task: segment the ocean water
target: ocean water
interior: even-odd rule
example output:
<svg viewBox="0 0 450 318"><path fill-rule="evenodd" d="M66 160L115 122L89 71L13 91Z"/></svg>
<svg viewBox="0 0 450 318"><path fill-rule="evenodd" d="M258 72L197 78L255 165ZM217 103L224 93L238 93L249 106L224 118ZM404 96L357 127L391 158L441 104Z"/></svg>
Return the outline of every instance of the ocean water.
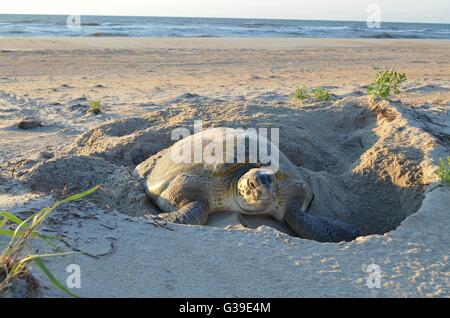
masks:
<svg viewBox="0 0 450 318"><path fill-rule="evenodd" d="M237 19L207 18L146 17L94 16L81 16L80 27L71 28L67 26L67 16L43 15L0 15L0 37L60 36L91 36L104 37L109 36L132 37L300 37L323 38L395 38L418 39L450 39L450 24L393 23L381 23L381 28L368 28L365 22L323 21L301 20Z"/></svg>

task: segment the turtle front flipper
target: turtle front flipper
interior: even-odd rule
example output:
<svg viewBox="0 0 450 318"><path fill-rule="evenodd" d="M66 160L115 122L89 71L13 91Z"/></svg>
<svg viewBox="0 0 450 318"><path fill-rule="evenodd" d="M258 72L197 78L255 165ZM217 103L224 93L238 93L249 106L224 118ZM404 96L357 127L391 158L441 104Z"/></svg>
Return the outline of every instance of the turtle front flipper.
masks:
<svg viewBox="0 0 450 318"><path fill-rule="evenodd" d="M164 213L157 215L162 219L168 222L173 223L185 224L198 225L204 225L208 219L207 204L200 202L190 202L185 204L178 210L174 212L168 213Z"/></svg>
<svg viewBox="0 0 450 318"><path fill-rule="evenodd" d="M301 238L318 241L319 242L333 242L350 241L362 235L360 231L351 225L339 220L334 220L330 218L320 216L316 216L305 213L299 209L292 209L286 212L284 219Z"/></svg>

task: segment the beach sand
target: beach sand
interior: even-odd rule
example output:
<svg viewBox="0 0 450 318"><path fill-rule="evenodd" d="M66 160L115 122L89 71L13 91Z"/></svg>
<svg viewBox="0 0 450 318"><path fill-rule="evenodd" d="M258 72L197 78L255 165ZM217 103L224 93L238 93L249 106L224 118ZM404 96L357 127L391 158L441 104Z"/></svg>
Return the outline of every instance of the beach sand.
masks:
<svg viewBox="0 0 450 318"><path fill-rule="evenodd" d="M48 265L63 282L67 276L66 267L74 262L82 269L82 288L74 292L86 297L107 296L200 297L280 297L359 296L364 297L449 296L449 187L440 183L434 173L439 159L450 155L450 41L424 40L268 39L234 39L34 38L8 39L0 39L0 209L23 215L49 204L59 197L85 189L97 182L106 184L105 190L88 200L71 204L57 211L45 229L65 236L64 243L92 255L52 259ZM171 145L170 132L176 127L193 128L194 119L201 119L206 127L280 127L280 148L310 183L316 195L310 213L343 219L361 228L366 236L350 243L324 244L295 238L285 225L268 219L240 217L234 214L214 215L205 227L170 225L170 230L154 225L145 214L158 212L147 200L133 176L134 166ZM400 95L390 102L370 99L366 96L367 87L378 71L391 67L408 75ZM303 103L293 99L294 89L300 86L328 88L333 95L333 102L307 101ZM366 268L373 263L379 265L382 272L382 288L368 288ZM97 116L86 113L88 100L101 100L103 113ZM27 130L17 129L17 122L31 118L40 121L42 126ZM40 296L62 295L43 280L48 289L42 289Z"/></svg>

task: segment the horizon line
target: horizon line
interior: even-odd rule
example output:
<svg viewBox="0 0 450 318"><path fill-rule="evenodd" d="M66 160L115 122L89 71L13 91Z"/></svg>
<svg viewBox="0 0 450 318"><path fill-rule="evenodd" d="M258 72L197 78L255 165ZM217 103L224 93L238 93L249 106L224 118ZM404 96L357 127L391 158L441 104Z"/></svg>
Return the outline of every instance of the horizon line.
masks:
<svg viewBox="0 0 450 318"><path fill-rule="evenodd" d="M312 19L290 18L272 18L250 17L224 17L202 16L162 16L140 15L129 15L111 14L107 15L97 14L78 14L79 16L98 17L127 17L150 18L185 18L208 19L228 19L257 20L273 20L296 21L316 21L339 22L367 22L362 20L344 20L339 19L335 20L321 19ZM0 11L0 15L22 15L45 16L69 16L72 14L65 14L57 13L59 14L43 13L1 13ZM428 22L406 21L381 21L381 23L390 23L431 24L450 24L450 22Z"/></svg>

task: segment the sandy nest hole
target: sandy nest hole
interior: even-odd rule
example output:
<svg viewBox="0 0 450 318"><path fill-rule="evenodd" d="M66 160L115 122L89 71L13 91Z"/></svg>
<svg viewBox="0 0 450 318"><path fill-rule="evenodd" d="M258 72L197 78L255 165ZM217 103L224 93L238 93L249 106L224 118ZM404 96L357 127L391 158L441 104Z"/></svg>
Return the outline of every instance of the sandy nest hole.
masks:
<svg viewBox="0 0 450 318"><path fill-rule="evenodd" d="M203 128L214 127L280 127L280 150L297 166L314 191L315 197L309 212L342 219L358 227L366 234L385 233L394 229L407 217L419 209L423 198L424 187L431 182L429 153L436 144L431 135L411 124L406 114L399 110L401 106L388 102L372 101L365 97L347 97L338 101L299 105L267 104L263 101L253 104L236 102L232 103L190 94L164 110L154 111L141 118L127 118L111 121L83 134L73 143L61 150L43 152L21 164L15 177L33 190L48 193L53 192L75 193L101 183L104 188L89 199L97 204L133 216L143 216L160 212L147 198L135 167L152 156L156 160L160 151L169 147L173 142L170 138L173 129L179 127L193 128L194 119L203 120ZM242 217L227 214L212 216L208 225L221 226L244 224L252 228L263 224L270 225L290 234L287 228L269 219Z"/></svg>

